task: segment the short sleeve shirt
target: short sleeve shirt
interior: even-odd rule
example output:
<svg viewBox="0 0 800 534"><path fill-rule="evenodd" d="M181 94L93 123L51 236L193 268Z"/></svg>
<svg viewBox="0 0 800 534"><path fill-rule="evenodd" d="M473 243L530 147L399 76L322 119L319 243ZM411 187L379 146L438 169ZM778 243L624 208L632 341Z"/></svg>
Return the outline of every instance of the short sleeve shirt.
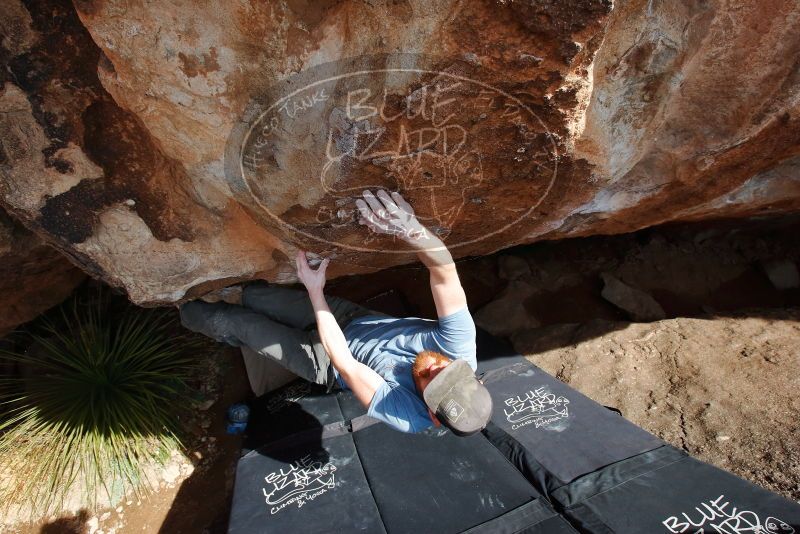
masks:
<svg viewBox="0 0 800 534"><path fill-rule="evenodd" d="M426 406L417 392L412 376L411 368L418 353L427 350L439 352L451 358L466 360L473 369L477 369L476 356L476 332L473 320L466 306L461 309L437 320L417 318L397 318L381 316L363 316L352 321L343 331L354 358L368 366L384 379L375 394L368 409L368 415L382 421L403 432L419 432L433 425ZM336 374L341 386L348 387Z"/></svg>

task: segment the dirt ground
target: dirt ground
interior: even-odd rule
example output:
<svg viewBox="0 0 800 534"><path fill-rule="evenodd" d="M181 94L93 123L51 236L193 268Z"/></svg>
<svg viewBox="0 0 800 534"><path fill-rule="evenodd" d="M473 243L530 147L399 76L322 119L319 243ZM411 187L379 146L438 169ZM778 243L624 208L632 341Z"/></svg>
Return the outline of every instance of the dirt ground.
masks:
<svg viewBox="0 0 800 534"><path fill-rule="evenodd" d="M800 309L788 310L751 310L732 317L677 318L645 324L596 321L583 325L558 325L516 333L512 338L515 348L537 365L601 404L618 408L626 418L700 459L725 469L794 500L800 500L800 376Z"/></svg>

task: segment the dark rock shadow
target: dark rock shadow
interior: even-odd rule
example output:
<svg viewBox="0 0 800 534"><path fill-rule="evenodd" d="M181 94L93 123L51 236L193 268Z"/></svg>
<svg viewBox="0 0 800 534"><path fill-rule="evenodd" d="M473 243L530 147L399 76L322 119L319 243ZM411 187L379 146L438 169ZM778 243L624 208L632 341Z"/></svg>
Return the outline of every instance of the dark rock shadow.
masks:
<svg viewBox="0 0 800 534"><path fill-rule="evenodd" d="M89 514L87 510L81 509L78 513L70 517L61 517L43 525L40 530L40 534L83 534L86 530L86 523L89 518Z"/></svg>
<svg viewBox="0 0 800 534"><path fill-rule="evenodd" d="M236 349L225 350L224 355L230 363L221 392L221 396L208 412L211 422L207 439L213 438L216 451L214 456L207 462L189 456L195 464L195 471L183 481L158 532L166 534L194 534L204 532L208 534L226 533L236 466L240 456L243 436L226 434L226 413L228 405L245 400L250 393L247 377L240 351Z"/></svg>
<svg viewBox="0 0 800 534"><path fill-rule="evenodd" d="M649 294L662 306L666 319L680 317L773 317L776 310L800 307L800 288L776 289L765 272L764 263L773 260L790 260L800 267L800 216L784 216L744 221L717 221L698 223L675 223L620 235L583 237L512 247L489 256L460 258L456 263L473 317L487 304L498 298L509 285L509 272L504 272L503 257L514 257L527 273L515 280L530 288L531 295L519 297L523 307L541 326L514 331L509 336L527 353L555 349L592 339L626 327L631 321L627 314L602 297L603 284L602 273L609 272L624 282ZM364 275L336 278L325 286L331 294L350 299L391 315L436 318L436 309L431 295L427 269L417 263ZM493 320L498 323L513 318L497 316Z"/></svg>

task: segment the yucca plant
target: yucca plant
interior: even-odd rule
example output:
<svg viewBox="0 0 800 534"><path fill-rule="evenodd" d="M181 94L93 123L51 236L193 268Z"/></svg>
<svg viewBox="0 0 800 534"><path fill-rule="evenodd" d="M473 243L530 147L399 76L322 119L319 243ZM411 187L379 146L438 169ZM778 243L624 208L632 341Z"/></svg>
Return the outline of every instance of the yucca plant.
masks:
<svg viewBox="0 0 800 534"><path fill-rule="evenodd" d="M125 494L135 493L140 496L153 487L152 469L166 460L172 450L181 447L177 410L184 409L189 391L184 383L197 364L199 351L207 346L203 341L180 331L173 311L140 309L127 305L123 311L113 310L108 294L96 294L87 299L73 298L51 317L44 317L39 326L27 333L32 348L25 353L0 350L0 358L16 363L21 372L2 379L0 393L0 465L6 475L0 498L4 504L26 502L32 515L61 511L67 496L80 492L85 507L96 508L98 496L104 495L112 502Z"/></svg>

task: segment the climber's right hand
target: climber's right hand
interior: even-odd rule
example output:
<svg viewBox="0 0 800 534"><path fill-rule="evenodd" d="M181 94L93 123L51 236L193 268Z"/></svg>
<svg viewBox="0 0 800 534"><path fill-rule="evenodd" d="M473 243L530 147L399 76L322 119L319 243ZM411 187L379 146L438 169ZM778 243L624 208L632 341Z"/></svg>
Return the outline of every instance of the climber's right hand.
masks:
<svg viewBox="0 0 800 534"><path fill-rule="evenodd" d="M429 233L425 227L419 223L414 213L413 207L397 192L388 193L381 188L375 195L369 190L363 191L363 199L356 199L356 205L360 213L359 223L367 226L376 233L395 235L406 242L413 243L428 237Z"/></svg>

